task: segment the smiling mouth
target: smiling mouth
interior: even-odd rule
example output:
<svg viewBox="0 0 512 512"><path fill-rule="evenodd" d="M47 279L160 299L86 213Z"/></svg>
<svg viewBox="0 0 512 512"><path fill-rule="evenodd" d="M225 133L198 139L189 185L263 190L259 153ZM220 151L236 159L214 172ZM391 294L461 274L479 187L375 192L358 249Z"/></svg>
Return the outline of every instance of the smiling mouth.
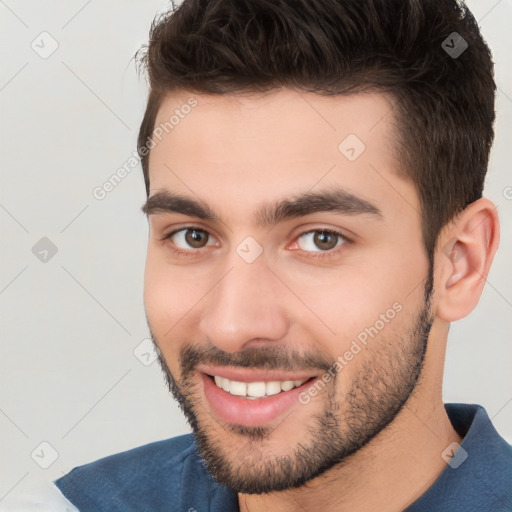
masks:
<svg viewBox="0 0 512 512"><path fill-rule="evenodd" d="M228 379L223 377L212 375L208 375L215 383L217 387L224 390L232 395L253 400L261 398L266 398L280 393L289 391L300 386L313 378L297 380L273 381L265 381L243 382Z"/></svg>
<svg viewBox="0 0 512 512"><path fill-rule="evenodd" d="M289 372L263 371L229 368L209 368L201 367L198 372L198 378L201 383L207 409L211 411L214 417L224 423L249 427L260 427L270 425L283 418L285 414L300 405L299 394L319 378L303 371Z"/></svg>

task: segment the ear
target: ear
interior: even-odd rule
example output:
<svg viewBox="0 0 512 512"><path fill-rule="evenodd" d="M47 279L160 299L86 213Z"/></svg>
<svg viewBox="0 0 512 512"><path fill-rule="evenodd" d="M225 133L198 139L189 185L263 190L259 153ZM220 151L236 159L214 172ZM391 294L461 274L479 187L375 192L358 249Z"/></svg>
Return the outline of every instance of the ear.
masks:
<svg viewBox="0 0 512 512"><path fill-rule="evenodd" d="M449 322L455 321L465 317L476 307L482 292L495 254L499 243L499 221L496 206L486 198L481 198L470 205L445 227L439 238L436 250L436 271L437 283L435 283L436 296L435 315Z"/></svg>

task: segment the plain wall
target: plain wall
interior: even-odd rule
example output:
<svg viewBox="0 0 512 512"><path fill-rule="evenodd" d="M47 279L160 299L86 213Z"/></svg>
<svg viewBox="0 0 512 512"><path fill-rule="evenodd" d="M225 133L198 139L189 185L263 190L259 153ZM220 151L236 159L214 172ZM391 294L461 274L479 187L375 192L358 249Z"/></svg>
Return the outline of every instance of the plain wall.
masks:
<svg viewBox="0 0 512 512"><path fill-rule="evenodd" d="M0 502L7 495L21 493L36 480L56 478L75 466L129 448L190 431L188 426L168 392L157 362L145 367L132 353L148 335L142 297L147 223L139 208L146 198L140 165L135 167L102 201L95 198L92 192L132 158L146 99L146 83L136 75L133 53L146 41L153 16L169 4L160 0L58 1L8 0L0 3L1 64L0 69L1 147L0 225L1 233L0 268L1 353L0 362ZM512 188L509 157L512 128L512 70L510 63L512 3L508 1L473 0L469 3L494 54L498 87L496 135L486 186L486 196L496 203L502 224L502 242L480 303L472 315L452 325L448 344L444 389L445 401L483 404L500 434L512 442L512 349L510 332L512 325ZM51 450L40 442L48 442L59 454L49 469L42 469L30 455L35 452L51 458ZM47 262L41 262L31 250L39 241L38 251L49 250ZM45 59L39 55L51 50L57 41L58 49ZM51 258L52 246L40 239L47 237L58 250Z"/></svg>

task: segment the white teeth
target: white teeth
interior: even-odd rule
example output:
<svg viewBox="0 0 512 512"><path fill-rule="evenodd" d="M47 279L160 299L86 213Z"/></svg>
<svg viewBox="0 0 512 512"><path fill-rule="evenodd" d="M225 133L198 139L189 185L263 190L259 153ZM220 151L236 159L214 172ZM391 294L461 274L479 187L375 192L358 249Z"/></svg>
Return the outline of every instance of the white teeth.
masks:
<svg viewBox="0 0 512 512"><path fill-rule="evenodd" d="M281 383L281 389L284 391L288 391L295 387L294 381L289 380Z"/></svg>
<svg viewBox="0 0 512 512"><path fill-rule="evenodd" d="M246 396L247 394L247 384L244 382L231 381L230 384L230 393L234 395L241 396Z"/></svg>
<svg viewBox="0 0 512 512"><path fill-rule="evenodd" d="M247 384L247 395L250 397L262 397L265 395L266 387L265 383L263 382L253 382Z"/></svg>
<svg viewBox="0 0 512 512"><path fill-rule="evenodd" d="M264 382L260 381L247 383L243 382L234 381L214 375L214 381L217 386L225 391L237 396L240 396L252 399L260 398L277 394L283 391L288 391L303 384L308 379L300 380L274 381Z"/></svg>
<svg viewBox="0 0 512 512"><path fill-rule="evenodd" d="M223 378L222 385L223 390L229 392L230 392L230 381L227 379Z"/></svg>
<svg viewBox="0 0 512 512"><path fill-rule="evenodd" d="M266 383L266 394L269 396L277 394L281 392L281 383L278 381L271 381Z"/></svg>

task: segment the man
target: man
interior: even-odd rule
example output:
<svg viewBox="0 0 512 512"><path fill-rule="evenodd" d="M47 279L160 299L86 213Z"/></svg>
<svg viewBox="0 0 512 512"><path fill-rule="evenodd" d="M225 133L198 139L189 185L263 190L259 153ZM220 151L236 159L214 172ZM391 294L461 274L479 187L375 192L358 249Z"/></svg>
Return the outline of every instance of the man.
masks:
<svg viewBox="0 0 512 512"><path fill-rule="evenodd" d="M443 404L441 391L445 350L450 323L468 315L477 305L500 238L496 207L481 195L493 134L495 84L491 56L468 9L454 0L188 0L154 24L144 60L152 86L138 142L148 196L144 209L150 225L145 282L145 306L149 325L169 387L191 424L194 433L145 446L76 468L55 482L64 497L80 511L369 511L512 511L512 448L496 433L485 410L477 405Z"/></svg>

